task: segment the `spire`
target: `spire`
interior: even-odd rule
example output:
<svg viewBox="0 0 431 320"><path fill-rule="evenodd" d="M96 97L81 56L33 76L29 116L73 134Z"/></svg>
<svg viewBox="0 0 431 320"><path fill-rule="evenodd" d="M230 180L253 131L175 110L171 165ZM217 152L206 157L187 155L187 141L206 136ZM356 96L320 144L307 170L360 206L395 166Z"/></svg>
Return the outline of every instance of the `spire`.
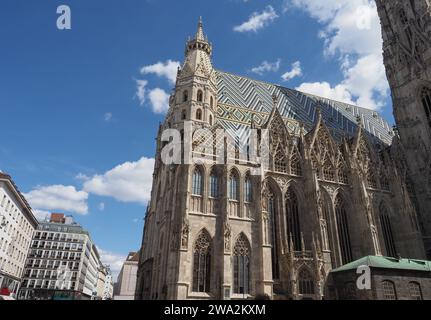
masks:
<svg viewBox="0 0 431 320"><path fill-rule="evenodd" d="M202 18L200 15L199 19L198 26L196 34L195 39L199 41L205 41L205 38L203 30L203 25Z"/></svg>

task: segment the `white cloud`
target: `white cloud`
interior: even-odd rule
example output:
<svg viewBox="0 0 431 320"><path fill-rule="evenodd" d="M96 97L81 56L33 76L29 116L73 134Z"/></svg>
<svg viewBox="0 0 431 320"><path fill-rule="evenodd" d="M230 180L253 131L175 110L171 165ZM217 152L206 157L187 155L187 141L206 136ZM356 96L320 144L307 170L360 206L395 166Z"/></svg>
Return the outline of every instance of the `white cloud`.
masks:
<svg viewBox="0 0 431 320"><path fill-rule="evenodd" d="M327 82L316 82L314 83L302 83L299 87L295 88L300 91L308 93L321 97L323 97L334 100L351 104L353 104L352 98L350 93L344 85L338 85L333 87Z"/></svg>
<svg viewBox="0 0 431 320"><path fill-rule="evenodd" d="M149 100L150 100L153 112L157 114L162 114L166 113L169 107L169 94L162 89L160 88L156 88L149 91L148 96Z"/></svg>
<svg viewBox="0 0 431 320"><path fill-rule="evenodd" d="M108 122L112 119L113 116L112 113L108 112L109 113L105 113L104 116L104 120Z"/></svg>
<svg viewBox="0 0 431 320"><path fill-rule="evenodd" d="M304 83L300 88L311 88L330 92L332 95L344 97L363 107L374 109L381 108L388 96L389 88L383 63L381 28L376 6L373 0L291 0L291 5L304 10L324 26L318 35L325 41L324 54L329 57L338 56L340 63L340 69L345 77L343 81L328 90L327 83Z"/></svg>
<svg viewBox="0 0 431 320"><path fill-rule="evenodd" d="M250 70L250 71L257 74L262 75L268 72L276 72L279 70L281 62L281 59L276 60L278 61L273 62L263 61L260 66L254 67Z"/></svg>
<svg viewBox="0 0 431 320"><path fill-rule="evenodd" d="M144 105L146 98L146 86L148 85L148 81L146 80L136 80L137 89L136 94L137 98L138 97L141 106Z"/></svg>
<svg viewBox="0 0 431 320"><path fill-rule="evenodd" d="M292 64L292 69L281 76L284 81L288 81L296 77L301 76L302 76L302 70L300 61L297 61Z"/></svg>
<svg viewBox="0 0 431 320"><path fill-rule="evenodd" d="M245 22L240 25L234 27L233 30L237 32L249 32L251 31L256 32L261 29L265 27L279 17L276 12L272 6L268 6L261 12L255 12L250 16L248 21Z"/></svg>
<svg viewBox="0 0 431 320"><path fill-rule="evenodd" d="M120 272L124 262L126 260L126 256L125 256L107 251L104 250L98 247L97 249L100 255L101 261L104 265L109 265L113 276L114 281L116 283L119 272Z"/></svg>
<svg viewBox="0 0 431 320"><path fill-rule="evenodd" d="M38 186L28 193L24 194L24 195L33 208L40 210L62 211L84 215L88 213L88 204L87 206L88 193L84 191L77 191L75 187L72 186L56 185L50 186Z"/></svg>
<svg viewBox="0 0 431 320"><path fill-rule="evenodd" d="M45 221L51 214L51 212L49 211L42 210L36 209L34 209L32 210L34 214L37 219L37 220L41 221Z"/></svg>
<svg viewBox="0 0 431 320"><path fill-rule="evenodd" d="M126 202L135 202L146 205L149 200L152 186L152 175L154 167L154 159L146 158L144 157L136 162L126 162L101 175L95 175L84 183L84 189L86 192L102 196L112 197L119 201Z"/></svg>
<svg viewBox="0 0 431 320"><path fill-rule="evenodd" d="M104 211L105 209L105 203L101 202L98 207L99 211Z"/></svg>
<svg viewBox="0 0 431 320"><path fill-rule="evenodd" d="M175 84L176 81L177 71L180 64L178 61L167 60L166 62L158 62L155 64L142 67L140 71L142 75L151 74L156 74L157 76L166 78L171 84Z"/></svg>

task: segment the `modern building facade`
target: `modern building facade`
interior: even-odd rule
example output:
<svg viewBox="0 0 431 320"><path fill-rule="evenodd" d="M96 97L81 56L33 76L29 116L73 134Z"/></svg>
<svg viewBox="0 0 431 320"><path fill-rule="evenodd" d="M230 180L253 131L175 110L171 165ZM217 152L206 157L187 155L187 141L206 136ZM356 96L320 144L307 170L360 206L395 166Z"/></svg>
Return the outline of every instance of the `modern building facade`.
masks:
<svg viewBox="0 0 431 320"><path fill-rule="evenodd" d="M333 300L431 300L431 262L427 261L410 259L393 258L378 256L367 256L331 271L327 284L326 293L326 298ZM358 278L357 269L364 266L369 267L371 289L359 289L357 284Z"/></svg>
<svg viewBox="0 0 431 320"><path fill-rule="evenodd" d="M414 0L410 1L398 0L376 0L381 21L384 44L384 59L387 75L391 89L395 119L399 136L398 142L399 156L405 158L406 167L403 173L409 181L411 197L419 216L428 258L431 259L431 201L431 77L431 2L427 0Z"/></svg>
<svg viewBox="0 0 431 320"><path fill-rule="evenodd" d="M185 60L178 72L175 88L169 101L169 109L158 135L151 201L146 215L138 274L136 299L244 299L267 295L273 299L322 299L327 278L330 271L368 255L400 256L423 259L425 255L411 183L405 173L406 161L397 132L375 111L326 99L214 69L211 59L213 47L204 34L200 21L196 35L186 43ZM166 154L176 154L182 162L165 162ZM165 136L166 129L175 129L179 138Z"/></svg>
<svg viewBox="0 0 431 320"><path fill-rule="evenodd" d="M25 198L20 192L10 176L0 172L0 288L1 294L10 294L15 297L21 283L27 254L35 228L37 228L38 222L33 213L31 208Z"/></svg>
<svg viewBox="0 0 431 320"><path fill-rule="evenodd" d="M26 261L23 282L19 294L19 299L91 299L97 295L98 270L101 264L97 250L87 231L81 226L73 221L73 217L62 214L52 214L50 220L40 223L34 234Z"/></svg>
<svg viewBox="0 0 431 320"><path fill-rule="evenodd" d="M137 277L138 264L139 258L139 252L130 252L127 257L118 276L117 282L116 282L114 290L114 300L134 300L135 296Z"/></svg>

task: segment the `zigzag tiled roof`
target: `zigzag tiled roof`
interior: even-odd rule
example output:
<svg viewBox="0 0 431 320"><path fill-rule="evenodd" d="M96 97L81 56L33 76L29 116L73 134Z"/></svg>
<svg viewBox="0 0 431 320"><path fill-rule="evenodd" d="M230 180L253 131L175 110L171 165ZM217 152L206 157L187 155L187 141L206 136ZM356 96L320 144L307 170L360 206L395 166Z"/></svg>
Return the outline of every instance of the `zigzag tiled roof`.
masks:
<svg viewBox="0 0 431 320"><path fill-rule="evenodd" d="M320 105L322 117L336 140L340 141L343 136L353 136L357 126L357 116L361 118L364 128L372 138L378 142L390 145L393 137L392 127L375 111L303 93L298 91L224 72L218 70L218 121L229 131L243 139L247 132L253 118L256 124L263 125L266 121L273 107L272 94L276 95L278 99L278 110L284 118L289 131L298 135L301 123L307 132L311 130L316 120L316 107Z"/></svg>

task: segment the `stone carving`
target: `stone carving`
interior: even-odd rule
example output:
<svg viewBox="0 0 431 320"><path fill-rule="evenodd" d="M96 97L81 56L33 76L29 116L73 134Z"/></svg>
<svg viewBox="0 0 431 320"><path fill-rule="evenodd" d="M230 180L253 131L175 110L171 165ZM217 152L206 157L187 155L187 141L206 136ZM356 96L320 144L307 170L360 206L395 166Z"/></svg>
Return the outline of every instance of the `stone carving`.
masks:
<svg viewBox="0 0 431 320"><path fill-rule="evenodd" d="M184 217L182 224L181 233L181 246L183 249L187 249L188 245L189 235L189 223L188 219Z"/></svg>
<svg viewBox="0 0 431 320"><path fill-rule="evenodd" d="M224 246L225 252L230 252L231 248L231 232L232 234L231 228L228 222L226 220L224 227Z"/></svg>

